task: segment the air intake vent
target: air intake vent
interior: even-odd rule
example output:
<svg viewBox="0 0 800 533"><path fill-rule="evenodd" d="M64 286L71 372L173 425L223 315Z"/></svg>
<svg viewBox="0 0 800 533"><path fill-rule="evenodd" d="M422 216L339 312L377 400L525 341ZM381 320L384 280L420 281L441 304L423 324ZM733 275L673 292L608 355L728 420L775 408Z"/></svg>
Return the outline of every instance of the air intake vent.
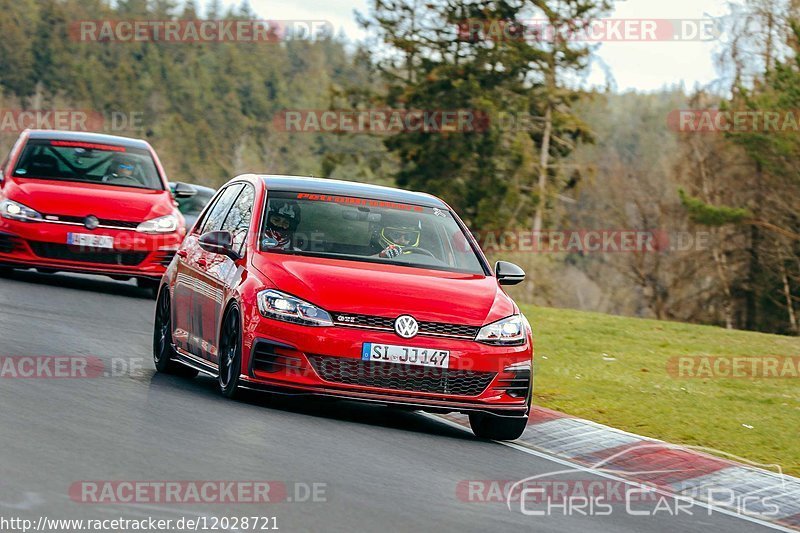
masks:
<svg viewBox="0 0 800 533"><path fill-rule="evenodd" d="M281 350L286 349L277 345L263 341L258 341L255 346L253 351L252 368L255 371L274 373L283 370L291 370L300 372L302 368L302 362L299 357L276 353L276 349Z"/></svg>

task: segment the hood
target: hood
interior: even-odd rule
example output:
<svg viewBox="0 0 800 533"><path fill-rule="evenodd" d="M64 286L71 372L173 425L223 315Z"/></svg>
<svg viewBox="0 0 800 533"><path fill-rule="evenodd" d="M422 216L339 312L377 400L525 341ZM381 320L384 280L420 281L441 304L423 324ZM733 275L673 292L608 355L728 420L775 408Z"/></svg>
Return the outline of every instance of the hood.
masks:
<svg viewBox="0 0 800 533"><path fill-rule="evenodd" d="M103 219L139 222L152 218L173 213L174 209L169 191L161 191L85 183L37 179L23 179L16 177L7 183L3 191L7 198L21 203L43 214L84 217L90 215Z"/></svg>
<svg viewBox="0 0 800 533"><path fill-rule="evenodd" d="M308 301L330 312L335 312L393 317L403 314L409 314L420 320L479 326L513 314L516 308L513 302L500 288L495 278L479 275L447 272L390 265L274 253L261 253L254 256L253 265L272 282L275 288Z"/></svg>

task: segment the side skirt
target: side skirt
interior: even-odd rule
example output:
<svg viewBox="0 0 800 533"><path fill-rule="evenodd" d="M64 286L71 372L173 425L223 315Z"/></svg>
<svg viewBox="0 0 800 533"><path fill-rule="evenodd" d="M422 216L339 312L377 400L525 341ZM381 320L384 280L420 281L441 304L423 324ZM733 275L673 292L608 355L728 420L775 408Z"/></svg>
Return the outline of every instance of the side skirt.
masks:
<svg viewBox="0 0 800 533"><path fill-rule="evenodd" d="M178 356L174 360L186 366L213 377L218 377L218 367L210 362L197 357L176 347L173 344L173 348Z"/></svg>

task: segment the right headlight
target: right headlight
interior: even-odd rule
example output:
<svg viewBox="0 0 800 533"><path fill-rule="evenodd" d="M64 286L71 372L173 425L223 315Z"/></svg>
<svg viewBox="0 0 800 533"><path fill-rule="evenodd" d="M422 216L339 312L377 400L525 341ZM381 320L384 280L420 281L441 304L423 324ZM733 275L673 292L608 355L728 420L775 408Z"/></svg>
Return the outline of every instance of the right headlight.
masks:
<svg viewBox="0 0 800 533"><path fill-rule="evenodd" d="M257 298L259 309L262 315L266 317L293 323L311 326L333 326L332 318L328 312L310 303L280 291L271 289L258 293Z"/></svg>
<svg viewBox="0 0 800 533"><path fill-rule="evenodd" d="M476 341L494 345L511 346L516 346L524 344L526 340L526 325L524 317L520 315L513 315L482 327L475 338Z"/></svg>
<svg viewBox="0 0 800 533"><path fill-rule="evenodd" d="M41 221L43 218L41 214L34 210L20 203L9 200L0 201L0 215L4 218L21 221L32 222Z"/></svg>
<svg viewBox="0 0 800 533"><path fill-rule="evenodd" d="M136 232L152 234L171 233L177 231L179 223L178 218L174 215L167 215L143 222L136 228Z"/></svg>

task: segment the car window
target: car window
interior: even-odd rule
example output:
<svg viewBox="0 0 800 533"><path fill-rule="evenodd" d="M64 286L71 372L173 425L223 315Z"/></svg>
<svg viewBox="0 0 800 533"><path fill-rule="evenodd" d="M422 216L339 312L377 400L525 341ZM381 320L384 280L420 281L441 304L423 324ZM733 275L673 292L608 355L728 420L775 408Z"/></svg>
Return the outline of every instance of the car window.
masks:
<svg viewBox="0 0 800 533"><path fill-rule="evenodd" d="M14 144L6 157L2 165L0 165L0 180L2 180L6 171L10 170L9 165L10 165L12 156L16 151L20 145L23 141L23 137L19 137Z"/></svg>
<svg viewBox="0 0 800 533"><path fill-rule="evenodd" d="M231 232L233 236L233 250L240 254L242 250L249 228L252 217L253 206L255 195L255 190L251 185L246 185L230 210L224 222L221 227L222 230L226 230Z"/></svg>
<svg viewBox="0 0 800 533"><path fill-rule="evenodd" d="M224 220L233 204L241 191L243 184L235 184L224 189L207 215L202 225L201 234L220 229Z"/></svg>
<svg viewBox="0 0 800 533"><path fill-rule="evenodd" d="M263 213L263 233L260 237L261 251L335 258L353 261L388 263L403 266L434 269L475 274L485 274L482 262L450 210L375 199L304 193L271 191Z"/></svg>
<svg viewBox="0 0 800 533"><path fill-rule="evenodd" d="M149 150L125 146L52 139L54 140L30 140L25 147L14 171L14 175L21 178L64 181L159 190L163 190L163 184Z"/></svg>
<svg viewBox="0 0 800 533"><path fill-rule="evenodd" d="M218 194L213 197L209 203L208 208L203 214L201 213L202 216L198 216L198 219L195 224L193 233L200 234L205 224L205 220L207 220L211 212L214 208L219 199L224 193L227 189L223 187L223 188L218 191Z"/></svg>

